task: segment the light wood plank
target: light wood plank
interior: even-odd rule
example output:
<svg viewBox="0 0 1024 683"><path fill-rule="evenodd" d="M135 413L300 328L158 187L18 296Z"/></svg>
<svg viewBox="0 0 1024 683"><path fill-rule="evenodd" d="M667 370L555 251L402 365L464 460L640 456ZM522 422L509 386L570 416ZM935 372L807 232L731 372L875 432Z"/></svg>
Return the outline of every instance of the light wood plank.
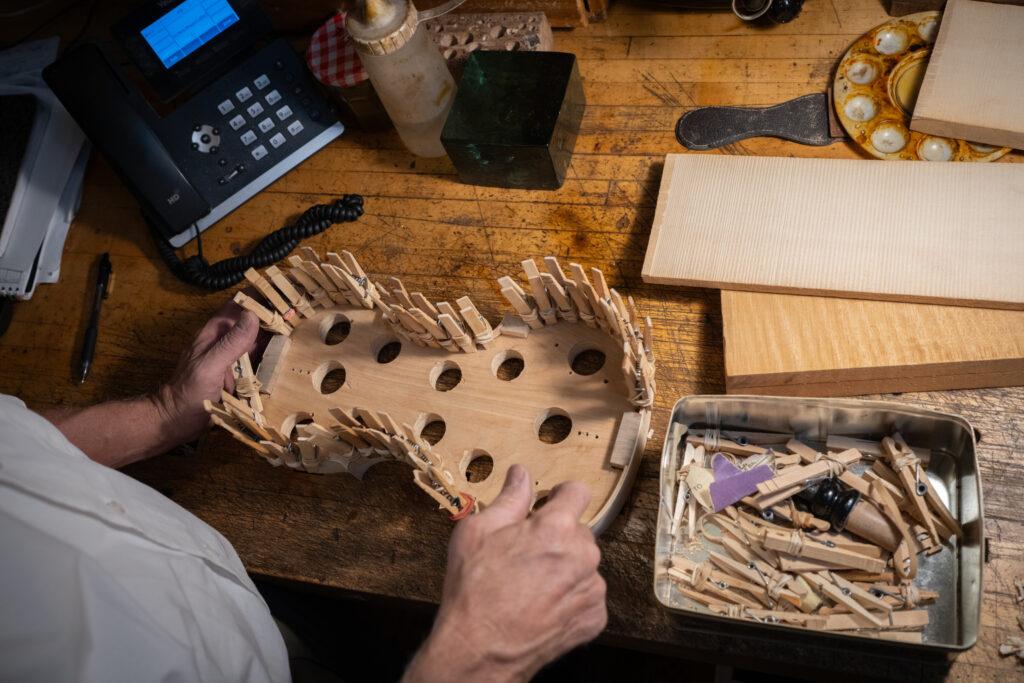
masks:
<svg viewBox="0 0 1024 683"><path fill-rule="evenodd" d="M968 164L880 163L864 160L760 158L669 154L667 158L643 271L645 282L805 294L826 294L856 298L1024 309L1024 232L1020 231L1024 177L1015 167L1001 164Z"/></svg>
<svg viewBox="0 0 1024 683"><path fill-rule="evenodd" d="M966 139L989 145L1024 148L1024 64L1020 42L1024 32L1024 7L969 0L951 0L947 4L937 38L923 79L911 122L911 129L937 135Z"/></svg>
<svg viewBox="0 0 1024 683"><path fill-rule="evenodd" d="M734 291L721 292L727 392L734 393L835 396L886 392L1024 385L1024 312Z"/></svg>

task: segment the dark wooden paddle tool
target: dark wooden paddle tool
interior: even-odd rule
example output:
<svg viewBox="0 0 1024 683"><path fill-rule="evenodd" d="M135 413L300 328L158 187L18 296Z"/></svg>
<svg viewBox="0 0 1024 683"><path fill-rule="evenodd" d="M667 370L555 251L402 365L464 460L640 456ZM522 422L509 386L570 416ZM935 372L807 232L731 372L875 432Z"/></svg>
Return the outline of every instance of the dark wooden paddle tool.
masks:
<svg viewBox="0 0 1024 683"><path fill-rule="evenodd" d="M830 96L824 92L805 95L780 104L764 107L730 107L714 106L695 109L682 115L676 125L676 137L684 147L694 150L709 150L741 140L753 137L775 137L815 146L825 146L843 138L830 125Z"/></svg>

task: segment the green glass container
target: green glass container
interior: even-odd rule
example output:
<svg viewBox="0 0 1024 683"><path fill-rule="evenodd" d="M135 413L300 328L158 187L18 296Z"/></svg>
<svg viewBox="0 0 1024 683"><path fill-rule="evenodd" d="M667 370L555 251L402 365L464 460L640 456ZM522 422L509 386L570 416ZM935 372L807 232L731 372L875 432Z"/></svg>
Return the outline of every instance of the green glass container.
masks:
<svg viewBox="0 0 1024 683"><path fill-rule="evenodd" d="M466 63L456 96L441 135L441 142L458 172L461 181L470 184L526 189L557 189L564 183L585 107L585 99L575 55L567 53L478 51L472 54Z"/></svg>

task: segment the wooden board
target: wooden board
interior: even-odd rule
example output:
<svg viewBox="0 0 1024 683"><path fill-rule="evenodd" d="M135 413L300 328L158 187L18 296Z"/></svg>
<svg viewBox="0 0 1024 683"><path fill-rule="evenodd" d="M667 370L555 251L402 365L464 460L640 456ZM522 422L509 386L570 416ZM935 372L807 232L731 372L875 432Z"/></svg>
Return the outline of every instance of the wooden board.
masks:
<svg viewBox="0 0 1024 683"><path fill-rule="evenodd" d="M728 393L819 396L844 396L874 393L1024 385L1024 312L732 291L721 292L726 386Z"/></svg>
<svg viewBox="0 0 1024 683"><path fill-rule="evenodd" d="M1024 148L1024 56L1020 42L1024 33L1024 8L971 0L951 0L947 4L937 38L922 82L910 125L911 129L935 135L965 139L994 146Z"/></svg>
<svg viewBox="0 0 1024 683"><path fill-rule="evenodd" d="M290 434L298 417L310 417L327 428L334 424L330 409L357 407L389 414L399 425L409 425L418 436L429 423L440 423L431 444L453 471L458 490L488 503L498 494L511 463L523 464L534 478L533 487L539 498L559 484L572 478L586 482L594 494L583 519L604 525L610 520L600 514L607 507L617 513L630 478L611 462L622 415L633 412L621 367L622 343L600 329L564 322L532 330L526 340L504 335L495 338L489 349L468 353L456 353L400 341L376 310L338 305L299 322L278 362L281 372L271 395L263 397L265 419L284 434ZM572 371L570 360L585 349L599 350L606 358L599 371L584 376ZM552 415L565 415L572 421L563 439L553 443L538 439L540 424ZM325 345L326 331L342 320L351 323L351 332L337 345ZM522 373L510 381L499 379L499 366L509 358L523 361ZM338 368L345 370L341 386L326 393L319 389L327 371ZM485 455L494 465L486 474L465 480L471 462ZM635 425L624 464L627 469L645 430ZM449 389L434 388L443 371L458 372L457 384ZM385 364L376 360L379 350L388 343L397 346L398 356Z"/></svg>
<svg viewBox="0 0 1024 683"><path fill-rule="evenodd" d="M642 273L645 282L756 291L832 295L857 298L1024 309L1024 232L1020 227L1024 212L1024 172L1004 164L940 164L668 154L666 158L655 216Z"/></svg>
<svg viewBox="0 0 1024 683"><path fill-rule="evenodd" d="M924 11L942 10L946 4L946 0L887 0L886 4L887 12L892 16L902 16L913 13ZM993 2L1010 5L1024 5L1024 0L990 0Z"/></svg>

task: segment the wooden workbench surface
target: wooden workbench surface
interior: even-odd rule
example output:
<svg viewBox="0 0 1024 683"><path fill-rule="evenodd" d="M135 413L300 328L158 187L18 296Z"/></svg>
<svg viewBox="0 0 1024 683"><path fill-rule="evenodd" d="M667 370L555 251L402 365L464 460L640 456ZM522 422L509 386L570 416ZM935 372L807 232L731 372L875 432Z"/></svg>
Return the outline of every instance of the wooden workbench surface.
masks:
<svg viewBox="0 0 1024 683"><path fill-rule="evenodd" d="M724 392L719 293L708 290L643 286L640 271L665 152L681 152L672 131L679 114L697 105L766 105L826 88L834 64L854 37L887 18L878 0L809 2L796 22L766 30L749 28L730 14L661 13L615 3L606 23L556 34L556 48L577 53L589 102L566 185L557 192L510 191L459 184L448 160L414 159L393 134L348 133L205 233L205 251L216 258L241 250L306 207L342 193L363 193L367 213L359 222L334 228L308 243L318 250L350 248L372 274L399 274L408 286L439 299L469 293L491 320L504 307L494 282L497 275L515 272L522 257L550 255L603 268L611 285L632 296L654 320L659 392L649 444L633 495L601 541L609 601L608 641L696 658L798 673L904 678L1005 679L1022 671L1012 659L999 658L996 645L1019 632L1012 580L1024 577L1024 528L1019 505L1024 496L1024 388L903 395L893 399L962 414L979 429L989 560L985 570L981 634L977 646L948 665L882 643L863 646L674 617L658 607L651 589L659 450L671 406L681 395ZM222 433L210 433L196 454L170 454L130 469L131 474L154 486L217 528L232 542L251 573L361 594L430 602L438 600L451 524L413 484L408 468L395 463L373 467L361 483L350 477L307 475L267 466ZM18 304L9 330L0 340L0 391L21 396L33 407L81 404L148 391L167 375L192 334L228 295L200 293L177 282L158 260L132 198L102 161L92 161L81 211L67 242L60 284L41 287L31 301ZM83 387L70 382L92 296L92 266L100 252L110 251L117 284L105 307L93 374ZM859 157L846 143L817 149L765 138L728 145L727 154ZM304 17L324 15L331 3L306 2ZM94 25L118 12L101 3ZM61 27L74 34L70 13Z"/></svg>

